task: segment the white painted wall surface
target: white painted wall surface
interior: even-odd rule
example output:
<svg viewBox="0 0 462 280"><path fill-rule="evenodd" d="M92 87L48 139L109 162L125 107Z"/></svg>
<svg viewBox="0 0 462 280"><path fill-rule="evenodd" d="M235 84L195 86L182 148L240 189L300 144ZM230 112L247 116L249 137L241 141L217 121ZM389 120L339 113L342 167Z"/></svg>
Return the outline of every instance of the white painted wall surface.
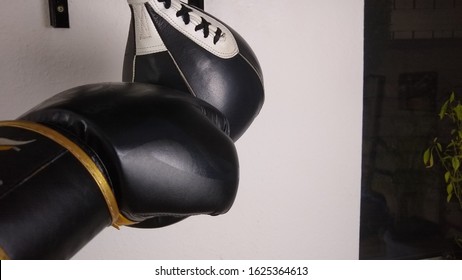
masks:
<svg viewBox="0 0 462 280"><path fill-rule="evenodd" d="M74 259L357 259L359 242L360 170L361 151L363 0L295 0L287 1L265 0L237 0L231 1L205 0L206 10L229 24L243 36L253 48L259 59L264 72L266 99L262 112L248 131L237 143L241 167L240 189L234 206L226 215L215 217L194 217L167 228L151 230L124 228L120 230L109 228L105 230L76 255ZM0 11L0 120L13 119L43 100L65 89L89 83L121 80L121 69L130 15L126 0L69 0L71 29L55 29L48 26L47 0L5 0Z"/></svg>

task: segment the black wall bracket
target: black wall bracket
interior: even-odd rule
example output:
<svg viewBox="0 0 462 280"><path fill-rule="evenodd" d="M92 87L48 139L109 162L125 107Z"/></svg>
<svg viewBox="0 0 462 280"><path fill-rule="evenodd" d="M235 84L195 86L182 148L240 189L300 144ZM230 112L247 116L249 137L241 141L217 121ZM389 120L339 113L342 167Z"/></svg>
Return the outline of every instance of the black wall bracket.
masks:
<svg viewBox="0 0 462 280"><path fill-rule="evenodd" d="M204 10L204 0L189 0L188 3L189 4L199 8L203 10Z"/></svg>
<svg viewBox="0 0 462 280"><path fill-rule="evenodd" d="M69 20L68 1L66 0L49 0L50 23L54 28L68 28L70 27Z"/></svg>

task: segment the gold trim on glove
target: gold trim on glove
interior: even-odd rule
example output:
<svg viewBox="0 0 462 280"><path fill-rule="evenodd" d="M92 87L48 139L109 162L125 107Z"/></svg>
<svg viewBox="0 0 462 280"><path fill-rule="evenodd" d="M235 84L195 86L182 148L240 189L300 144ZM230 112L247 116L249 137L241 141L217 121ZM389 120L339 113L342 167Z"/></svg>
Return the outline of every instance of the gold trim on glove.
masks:
<svg viewBox="0 0 462 280"><path fill-rule="evenodd" d="M7 254L1 246L0 248L0 260L10 260L9 256Z"/></svg>
<svg viewBox="0 0 462 280"><path fill-rule="evenodd" d="M87 170L91 175L98 186L106 202L112 219L112 226L119 229L119 226L134 224L135 222L130 221L120 213L115 196L107 180L101 171L85 151L84 151L76 144L58 132L50 128L40 124L26 121L1 121L0 126L3 126L20 128L35 132L46 137L60 145L69 151Z"/></svg>

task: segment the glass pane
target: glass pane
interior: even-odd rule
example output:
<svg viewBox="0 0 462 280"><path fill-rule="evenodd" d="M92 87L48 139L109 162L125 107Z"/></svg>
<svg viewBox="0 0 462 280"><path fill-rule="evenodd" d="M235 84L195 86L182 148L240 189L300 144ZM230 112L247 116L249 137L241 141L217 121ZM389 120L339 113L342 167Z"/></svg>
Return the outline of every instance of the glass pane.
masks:
<svg viewBox="0 0 462 280"><path fill-rule="evenodd" d="M441 144L441 152L451 140L458 141L452 148L461 153L460 158L454 157L445 167L459 165L462 172L462 105L457 109L458 100L462 100L462 36L459 32L462 18L456 5L430 10L422 8L424 1L415 1L416 9L396 9L410 5L410 1L365 0L364 85L362 190L360 245L360 259L387 259L462 258L462 242L458 245L457 240L462 240L462 204L450 188L445 180L453 180L455 185L459 184L462 193L462 178L446 175L446 168L438 161L437 148ZM460 117L460 133L453 129L451 118L439 119L440 109L453 91L456 99L450 107L455 108L452 115L454 120ZM434 167L428 169L424 163L424 151L432 146ZM453 193L448 203L448 190ZM435 137L440 144L435 144Z"/></svg>

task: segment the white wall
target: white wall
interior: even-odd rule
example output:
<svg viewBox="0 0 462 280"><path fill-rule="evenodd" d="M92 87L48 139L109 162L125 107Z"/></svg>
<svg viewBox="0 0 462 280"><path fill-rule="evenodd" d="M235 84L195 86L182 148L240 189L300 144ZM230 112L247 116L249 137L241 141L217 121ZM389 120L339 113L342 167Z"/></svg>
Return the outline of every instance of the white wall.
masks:
<svg viewBox="0 0 462 280"><path fill-rule="evenodd" d="M76 255L76 259L352 259L358 258L359 227L362 94L362 56L363 0L294 0L288 1L266 0L237 0L231 1L205 0L206 10L225 21L245 37L258 56L264 72L266 92L266 102L261 113L250 129L237 143L241 167L241 181L237 199L229 214L217 217L194 217L167 228L152 230L124 228L119 231L111 228L105 230ZM48 26L47 0L6 0L0 12L0 119L12 119L49 96L71 87L83 84L104 81L120 81L123 55L129 20L129 10L124 0L70 0L71 28L67 30L54 29Z"/></svg>

